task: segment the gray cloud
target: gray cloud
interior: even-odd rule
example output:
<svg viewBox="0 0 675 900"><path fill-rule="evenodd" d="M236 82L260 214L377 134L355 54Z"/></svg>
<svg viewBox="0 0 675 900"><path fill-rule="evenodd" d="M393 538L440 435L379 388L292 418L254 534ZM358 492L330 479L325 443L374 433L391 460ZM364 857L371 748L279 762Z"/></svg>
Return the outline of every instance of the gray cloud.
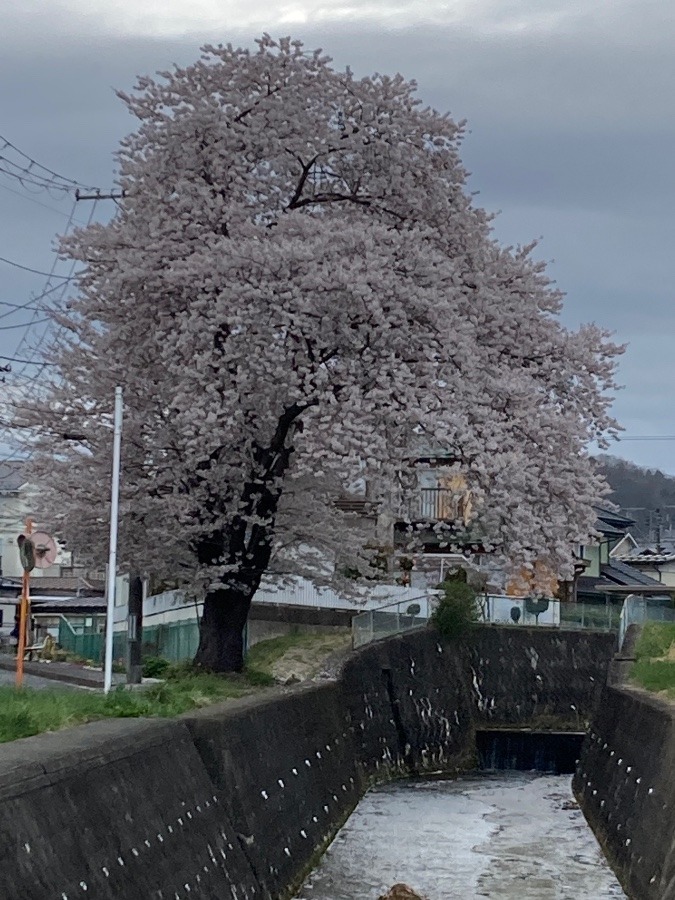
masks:
<svg viewBox="0 0 675 900"><path fill-rule="evenodd" d="M402 10L418 17L422 5L402 7L386 26L367 21L314 23L322 11L318 4L304 26L269 23L270 32L300 35L309 46L323 46L341 67L349 63L357 72L398 71L419 81L421 99L470 122L462 153L479 203L501 213L494 224L497 237L508 243L524 243L543 234L536 256L553 261L549 271L567 295L564 317L571 324L592 320L617 331L618 340L632 342L620 374L626 385L615 406L629 433L658 434L674 430L669 386L675 378L669 343L675 318L672 205L675 183L671 161L675 139L675 63L672 40L675 10L667 0L616 0L579 7L562 1L496 2L448 6L446 22L443 4L428 5L434 24L419 22L400 28ZM113 177L113 150L133 124L112 88L129 89L136 75L195 60L202 42L251 42L254 31L210 26L172 39L97 34L95 23L47 6L43 17L14 16L9 28L0 29L0 83L15 86L0 99L0 131L47 165L84 182L110 187ZM0 255L48 268L53 234L64 224L69 203L45 196L31 198L57 207L56 213L0 189ZM674 444L625 443L618 451L675 472ZM0 300L26 297L44 281L3 267ZM15 345L14 336L0 331L1 353ZM377 18L377 6L371 3L370 20Z"/></svg>

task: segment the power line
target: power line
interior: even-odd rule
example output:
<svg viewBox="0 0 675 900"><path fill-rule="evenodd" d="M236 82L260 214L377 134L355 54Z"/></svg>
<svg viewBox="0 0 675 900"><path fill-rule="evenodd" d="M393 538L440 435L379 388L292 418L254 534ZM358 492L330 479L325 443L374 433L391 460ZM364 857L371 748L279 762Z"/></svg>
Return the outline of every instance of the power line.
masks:
<svg viewBox="0 0 675 900"><path fill-rule="evenodd" d="M22 367L11 375L13 379L26 378L21 387L21 396L25 396L31 392L31 385L36 385L47 367L55 367L55 363L47 362L43 359L33 359L19 354L26 341L27 335L31 327L51 321L51 318L35 319L42 312L47 311L42 307L33 304L60 289L60 296L56 301L57 306L62 302L69 284L75 278L74 273L77 261L73 260L70 269L70 274L66 276L54 275L59 259L56 255L53 260L50 273L44 272L17 264L10 260L0 259L19 268L44 276L47 280L43 290L37 297L33 297L23 304L6 303L13 308L8 312L4 313L0 318L12 315L18 310L24 308L32 308L33 314L30 321L19 326L8 327L23 327L24 332L12 356L0 354L0 359L10 363L17 363ZM0 443L7 442L13 427L13 423L1 421ZM32 456L34 451L27 452L18 448L13 452L21 458L5 457L5 461L24 461ZM37 352L48 337L49 329L44 329L36 345L31 348L31 353ZM74 199L65 229L66 235L72 224L77 203ZM93 203L86 225L91 225L97 204ZM50 284L53 278L59 279L59 283L55 285ZM35 367L31 375L25 374L31 367ZM1 366L5 371L11 370L11 366ZM15 406L19 396L11 402ZM59 331L64 327L60 324Z"/></svg>
<svg viewBox="0 0 675 900"><path fill-rule="evenodd" d="M632 436L622 436L617 439L620 441L675 441L675 435L638 435Z"/></svg>
<svg viewBox="0 0 675 900"><path fill-rule="evenodd" d="M50 177L45 177L40 175L36 175L29 170L14 163L6 157L0 155L0 173L14 179L20 183L26 190L30 190L29 185L38 189L35 193L45 190L49 192L53 190L65 193L71 193L75 188L68 184L63 184L58 182Z"/></svg>
<svg viewBox="0 0 675 900"><path fill-rule="evenodd" d="M26 365L45 366L54 366L57 364L49 362L37 360L28 360L0 354L0 359L13 362L22 363Z"/></svg>
<svg viewBox="0 0 675 900"><path fill-rule="evenodd" d="M43 294L52 291L51 280L55 277L61 280L61 294L60 299L62 300L77 263L73 260L68 277L55 275L55 270L58 263L58 257L54 256L49 273L42 273L47 279ZM20 363L23 367L18 374L23 374L28 366L34 364L32 360L24 360L19 355L24 344L29 330L34 324L39 311L35 310L32 314L30 322L26 323L24 327L24 332L15 349L13 361ZM66 234L71 227L76 208L76 200L72 205L65 230ZM36 346L32 348L32 352L37 352L46 339L49 329L44 329ZM36 381L45 367L37 367L34 377ZM3 438L7 436L9 429L5 427ZM93 214L93 209L88 221L88 225L91 221Z"/></svg>
<svg viewBox="0 0 675 900"><path fill-rule="evenodd" d="M31 321L25 325L24 334L17 344L14 353L11 357L0 356L10 362L20 363L21 367L16 373L12 373L14 378L22 377L29 367L35 367L32 374L27 377L22 387L24 397L32 384L36 384L47 366L54 365L43 360L36 360L19 356L21 349L25 343L28 332L31 326ZM40 297L50 294L57 290L61 290L60 300L63 299L76 264L74 259L71 265L70 275L55 286L50 285L59 258L54 256L50 273L43 273L47 279L45 287ZM3 422L0 434L0 442L6 441L12 429L11 423ZM37 352L46 339L49 329L44 329L36 345L30 351ZM77 204L73 201L65 232L67 233L72 223ZM36 308L31 320L33 320L39 315L40 310ZM92 209L88 222L89 225L93 217L94 209Z"/></svg>
<svg viewBox="0 0 675 900"><path fill-rule="evenodd" d="M0 301L0 306L6 306L11 308L16 311L25 309L32 310L42 311L43 307L32 306L30 305L33 301L34 298L30 298L32 299L23 303L15 303L8 301ZM12 312L3 315L12 315ZM57 286L61 288L61 285ZM0 316L1 319L4 316Z"/></svg>
<svg viewBox="0 0 675 900"><path fill-rule="evenodd" d="M26 192L22 192L18 191L4 183L0 181L0 187L5 190L23 199L40 206L62 217L68 218L68 213L42 201L37 199L33 196L27 196ZM83 224L85 224L80 220L75 220Z"/></svg>
<svg viewBox="0 0 675 900"><path fill-rule="evenodd" d="M6 331L11 329L31 327L35 325L41 324L46 322L51 321L50 317L46 317L37 321L33 321L26 323L21 323L10 325L0 326L0 331Z"/></svg>
<svg viewBox="0 0 675 900"><path fill-rule="evenodd" d="M35 366L33 373L27 377L21 388L23 398L31 392L31 385L36 384L44 372L46 367L57 367L57 364L42 360L28 359L17 356L25 342L31 323L27 323L23 337L17 344L15 352L17 355L12 357L0 355L0 359L4 359L9 362L18 362L22 367L16 373L12 373L13 379L24 376L27 368ZM72 280L77 260L72 260L69 277L56 276L63 279L60 285L46 287L40 296L41 297L60 289L62 293L56 302L62 301L68 286L68 282ZM0 443L6 441L12 429L12 423L1 422ZM31 352L37 352L48 336L48 329L44 329L36 345L31 348ZM65 234L71 228L77 203L74 199L66 227ZM55 257L52 264L52 269L50 273L43 273L47 279L46 285L49 285L59 258ZM86 225L90 225L93 219L97 205L96 200L92 205ZM59 323L55 338L61 332L64 326ZM33 320L40 311L37 307L33 315ZM12 405L16 407L16 399ZM29 453L27 458L33 455Z"/></svg>
<svg viewBox="0 0 675 900"><path fill-rule="evenodd" d="M49 273L22 265L6 258L0 256L0 261L20 269L49 278L54 277L65 280L72 280L74 276L66 276L56 275L52 273Z"/></svg>
<svg viewBox="0 0 675 900"><path fill-rule="evenodd" d="M70 274L62 284L62 290L60 300L64 297L67 286L67 281L71 280L77 260L73 260L70 270ZM54 256L50 271L47 275L47 284L49 284L55 272L56 267L58 263L58 257ZM76 200L72 205L66 228L66 233L71 226L74 217L76 206ZM28 331L27 330L17 345L15 353L19 353L25 342ZM46 338L47 332L46 328L37 346L32 349L37 351ZM96 204L94 204L87 223L87 227L91 223L93 216ZM32 317L34 320L38 313L34 312ZM56 277L63 278L63 276L57 276Z"/></svg>
<svg viewBox="0 0 675 900"><path fill-rule="evenodd" d="M33 309L39 312L44 311L45 307L39 306L30 306L47 296L58 290L64 291L64 284L58 284L47 289L32 297L28 300L21 304L15 304L9 301L0 301L0 305L14 307L16 308L12 311L0 314L0 319L8 317L14 314L17 309Z"/></svg>
<svg viewBox="0 0 675 900"><path fill-rule="evenodd" d="M17 356L5 356L0 354L0 360L19 363L23 368L11 373L13 379L26 378L21 387L21 394L11 401L12 407L17 408L22 397L30 396L31 386L36 384L42 376L46 367L58 368L58 364L43 360L29 359ZM56 301L57 305L62 302L69 283L72 279L77 261L73 259L68 277L54 275L54 270L58 262L58 257L54 257L51 273L40 273L47 277L46 287L40 295L28 301L22 307L18 304L9 304L20 308L27 308L30 304L60 289L61 295ZM28 451L18 449L0 461L5 462L25 463L33 457L35 449ZM50 319L35 321L35 316L47 310L39 306L35 306L32 321L23 325L26 331L14 350L17 355L26 340L31 325L37 325ZM0 443L7 440L13 426L11 422L0 421ZM30 348L32 352L37 352L49 334L48 329L44 329L36 345ZM74 200L65 231L67 233L73 222L77 201ZM97 196L91 208L86 226L91 225L99 198ZM52 276L62 279L60 284L49 287ZM62 323L58 323L55 339L64 327ZM24 374L29 367L36 367L31 375ZM2 316L12 315L15 310ZM7 371L10 367L1 367Z"/></svg>
<svg viewBox="0 0 675 900"><path fill-rule="evenodd" d="M0 147L0 152L4 152L9 147L29 164L23 168L28 173L36 169L46 173L53 179L70 185L74 188L81 188L90 191L95 191L99 190L95 186L87 185L61 175L53 170L39 163L23 151L2 135L0 135L0 140L4 146ZM38 172L33 173L38 177L45 178Z"/></svg>

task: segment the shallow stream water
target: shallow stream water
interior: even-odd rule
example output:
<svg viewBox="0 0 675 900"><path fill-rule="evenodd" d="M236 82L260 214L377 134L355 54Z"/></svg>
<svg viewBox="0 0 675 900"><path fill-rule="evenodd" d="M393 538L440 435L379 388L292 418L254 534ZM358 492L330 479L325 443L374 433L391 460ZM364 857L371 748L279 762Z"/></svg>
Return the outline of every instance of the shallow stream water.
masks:
<svg viewBox="0 0 675 900"><path fill-rule="evenodd" d="M599 900L625 897L572 795L570 775L555 776L518 772L497 772L453 780L405 781L377 788L367 793L298 894L295 900L375 900L395 883L402 881L431 900L468 900L472 898L503 898L517 900Z"/></svg>

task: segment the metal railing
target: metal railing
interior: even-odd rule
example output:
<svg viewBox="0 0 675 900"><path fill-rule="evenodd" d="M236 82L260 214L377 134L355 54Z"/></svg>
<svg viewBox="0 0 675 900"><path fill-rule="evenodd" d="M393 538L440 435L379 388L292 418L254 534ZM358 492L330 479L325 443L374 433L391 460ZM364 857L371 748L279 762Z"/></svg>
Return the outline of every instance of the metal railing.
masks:
<svg viewBox="0 0 675 900"><path fill-rule="evenodd" d="M587 630L597 630L618 632L620 625L620 617L621 611L619 606L610 603L606 604L597 604L562 602L560 606L560 626L566 628L577 628Z"/></svg>
<svg viewBox="0 0 675 900"><path fill-rule="evenodd" d="M532 626L590 630L619 631L620 608L610 603L596 604L565 602L552 598L526 598L503 595L482 595L477 600L479 621L486 623L532 627Z"/></svg>
<svg viewBox="0 0 675 900"><path fill-rule="evenodd" d="M408 504L408 517L412 520L439 521L454 521L463 514L464 497L462 493L450 488L434 487L436 488L421 488L417 497Z"/></svg>
<svg viewBox="0 0 675 900"><path fill-rule="evenodd" d="M675 622L675 612L669 597L647 597L635 595L629 595L625 600L621 611L619 633L619 648L622 648L626 633L629 626L635 624L640 625L650 621L663 622Z"/></svg>
<svg viewBox="0 0 675 900"><path fill-rule="evenodd" d="M352 618L352 641L354 649L373 641L404 632L424 627L428 624L438 601L437 595L424 594L416 597L388 604L379 608L360 613Z"/></svg>
<svg viewBox="0 0 675 900"><path fill-rule="evenodd" d="M478 595L476 602L476 620L482 624L493 624L514 627L540 627L618 632L620 627L621 608L617 605L562 602L552 598L526 598L503 595ZM439 592L425 594L413 599L392 603L354 616L352 620L352 639L354 648L362 646L372 641L426 626L439 602Z"/></svg>

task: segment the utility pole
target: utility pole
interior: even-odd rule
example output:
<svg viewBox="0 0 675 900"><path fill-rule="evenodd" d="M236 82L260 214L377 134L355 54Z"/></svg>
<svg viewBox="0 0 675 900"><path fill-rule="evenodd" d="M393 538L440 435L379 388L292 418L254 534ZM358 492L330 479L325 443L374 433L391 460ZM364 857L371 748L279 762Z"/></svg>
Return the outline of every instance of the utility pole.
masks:
<svg viewBox="0 0 675 900"><path fill-rule="evenodd" d="M140 573L137 569L132 569L129 575L128 610L127 670L127 684L140 684L142 680L142 638L143 616L143 583Z"/></svg>
<svg viewBox="0 0 675 900"><path fill-rule="evenodd" d="M655 510L656 526L656 549L659 553L663 551L662 542L662 517L660 508Z"/></svg>
<svg viewBox="0 0 675 900"><path fill-rule="evenodd" d="M114 614L116 583L116 569L118 522L122 427L123 411L122 388L118 385L115 389L114 414L113 455L111 493L111 503L109 541L109 557L106 584L106 617L104 671L104 691L108 694L112 685L112 669ZM65 440L82 442L87 439L84 433L65 432L60 435ZM142 597L141 599L141 617L142 615ZM131 593L131 577L130 579L130 595Z"/></svg>
<svg viewBox="0 0 675 900"><path fill-rule="evenodd" d="M113 634L115 597L118 523L120 470L122 421L123 413L122 388L118 385L115 389L113 459L111 494L110 536L107 589L106 637L105 650L104 677L104 692L108 694L112 685Z"/></svg>
<svg viewBox="0 0 675 900"><path fill-rule="evenodd" d="M27 639L27 633L30 628L30 574L35 564L35 558L32 544L29 538L32 532L32 520L27 518L25 524L25 533L19 536L18 540L23 571L22 580L22 591L20 603L20 612L17 653L16 672L16 687L21 688L23 683L25 650L29 643Z"/></svg>
<svg viewBox="0 0 675 900"><path fill-rule="evenodd" d="M112 685L113 627L115 592L120 466L122 418L123 414L122 395L122 388L118 386L115 390L115 401L113 465L110 528L110 542L107 589L106 637L104 674L104 692L108 693ZM127 684L140 684L142 679L142 644L143 588L140 573L134 569L129 574L126 665L127 663ZM75 194L76 201L122 200L126 195L126 190L112 191L105 193L98 190L92 193L83 193L76 189Z"/></svg>

